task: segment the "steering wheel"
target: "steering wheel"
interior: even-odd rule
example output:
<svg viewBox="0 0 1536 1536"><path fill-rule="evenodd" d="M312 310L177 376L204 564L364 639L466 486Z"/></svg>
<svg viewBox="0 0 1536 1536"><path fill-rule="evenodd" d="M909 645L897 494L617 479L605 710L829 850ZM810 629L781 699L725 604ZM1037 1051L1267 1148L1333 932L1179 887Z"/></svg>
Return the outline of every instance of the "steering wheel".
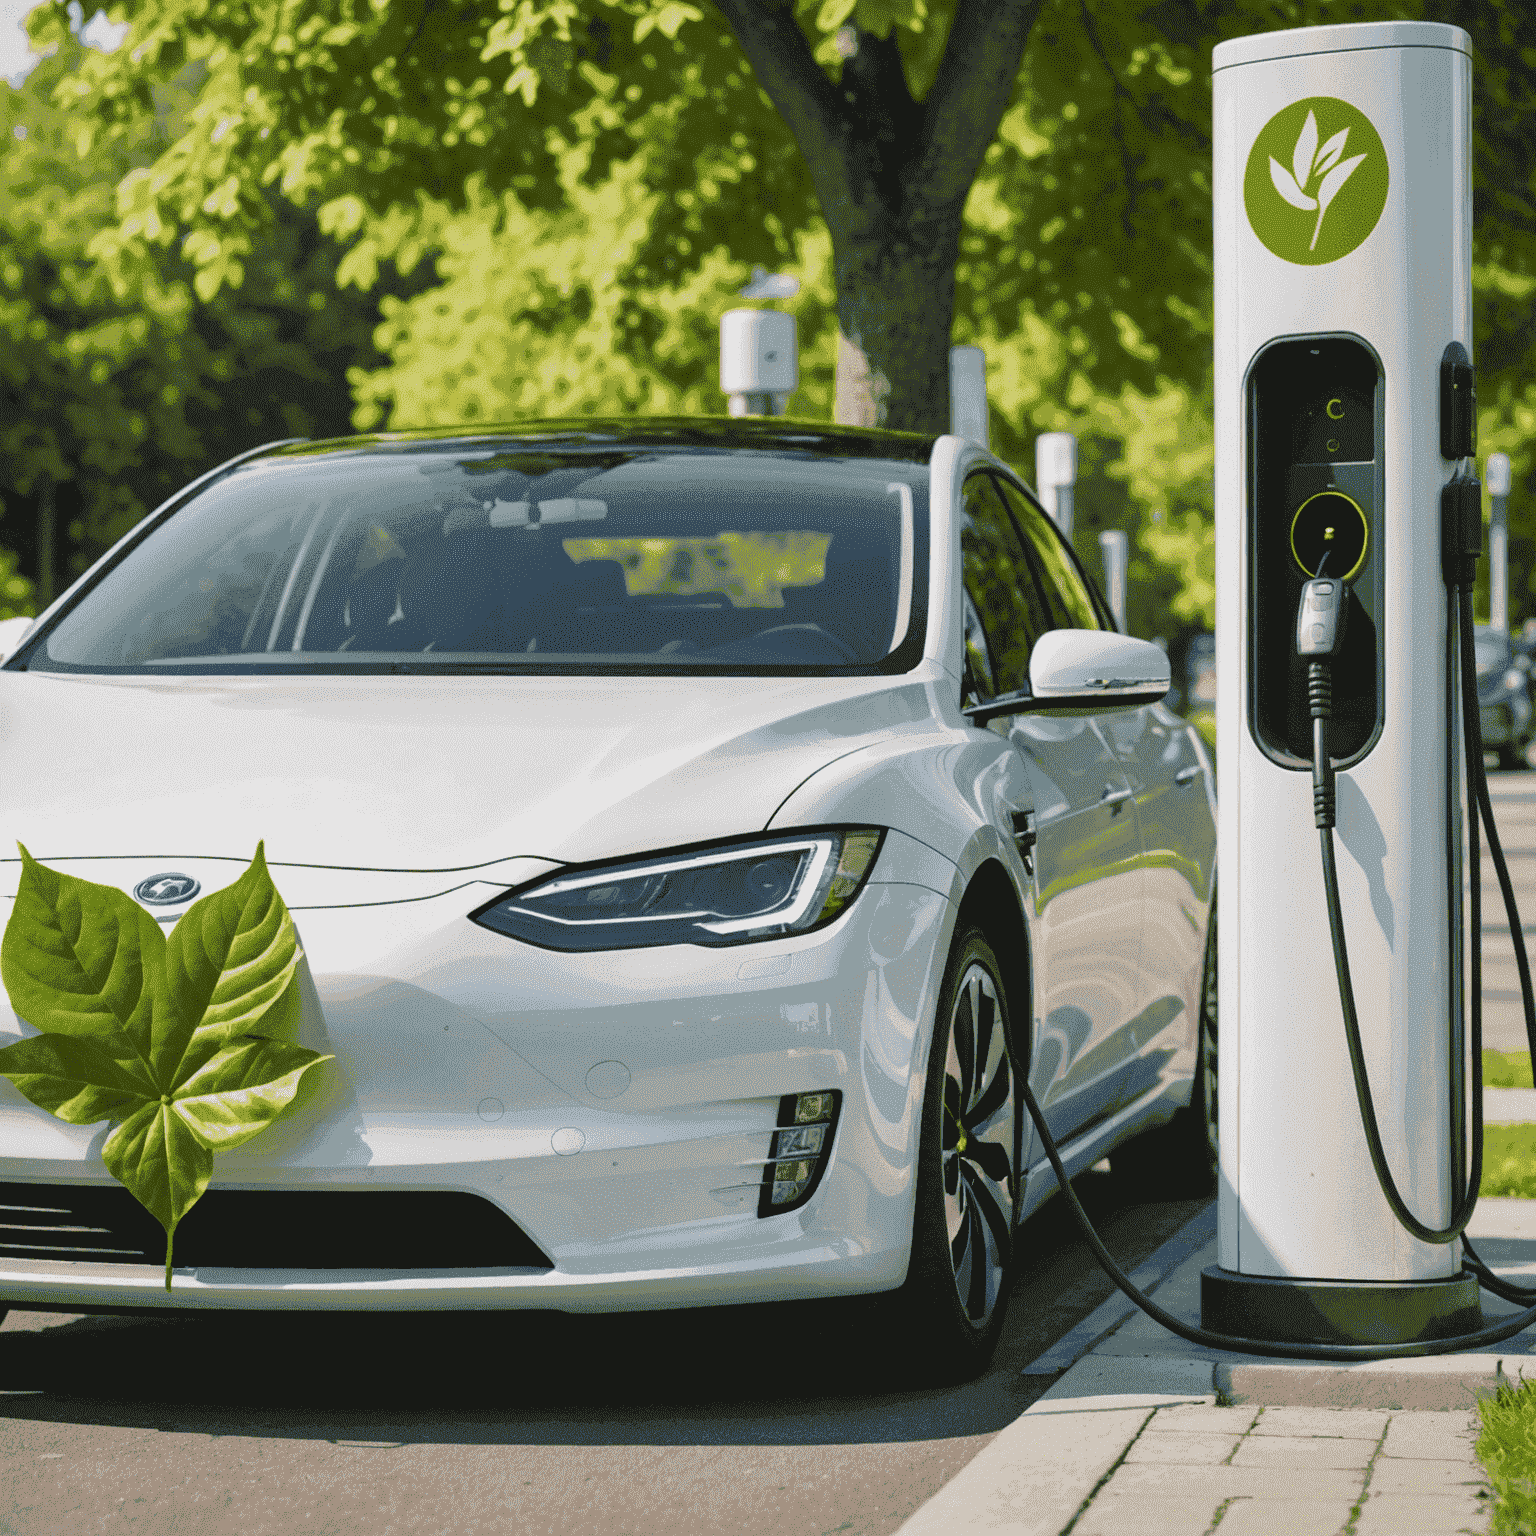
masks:
<svg viewBox="0 0 1536 1536"><path fill-rule="evenodd" d="M763 640L776 635L792 633L797 637L814 638L836 649L843 660L848 663L857 663L860 657L843 639L815 624L801 623L780 625L758 632L754 639Z"/></svg>

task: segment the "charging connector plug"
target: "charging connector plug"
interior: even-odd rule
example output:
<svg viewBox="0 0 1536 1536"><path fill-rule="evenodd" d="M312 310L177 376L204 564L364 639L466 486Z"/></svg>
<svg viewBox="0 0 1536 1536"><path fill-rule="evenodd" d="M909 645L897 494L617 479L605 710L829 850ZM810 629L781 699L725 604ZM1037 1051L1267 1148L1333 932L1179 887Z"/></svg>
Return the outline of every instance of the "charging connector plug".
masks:
<svg viewBox="0 0 1536 1536"><path fill-rule="evenodd" d="M1443 578L1448 587L1470 594L1475 583L1477 562L1482 552L1483 534L1481 483L1476 477L1459 472L1441 488Z"/></svg>
<svg viewBox="0 0 1536 1536"><path fill-rule="evenodd" d="M1308 702L1313 725L1313 778L1315 826L1330 829L1335 823L1335 792L1334 771L1327 743L1327 726L1332 714L1331 661L1342 649L1347 611L1347 589L1341 580L1319 576L1304 583L1297 614L1296 645L1298 657L1308 661Z"/></svg>

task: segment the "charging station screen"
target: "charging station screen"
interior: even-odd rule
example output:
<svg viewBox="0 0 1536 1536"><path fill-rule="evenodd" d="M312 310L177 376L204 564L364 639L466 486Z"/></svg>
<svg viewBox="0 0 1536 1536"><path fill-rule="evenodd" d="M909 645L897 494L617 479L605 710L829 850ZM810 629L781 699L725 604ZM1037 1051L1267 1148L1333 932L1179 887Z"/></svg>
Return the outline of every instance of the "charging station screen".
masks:
<svg viewBox="0 0 1536 1536"><path fill-rule="evenodd" d="M1316 337L1278 343L1263 351L1250 371L1248 388L1250 601L1250 724L1257 743L1273 760L1298 769L1310 768L1311 732L1304 667L1295 658L1295 618L1302 582L1319 574L1339 579L1347 589L1345 646L1334 665L1333 757L1341 763L1359 760L1376 736L1382 719L1377 633L1381 610L1379 418L1380 368L1369 348L1351 338Z"/></svg>

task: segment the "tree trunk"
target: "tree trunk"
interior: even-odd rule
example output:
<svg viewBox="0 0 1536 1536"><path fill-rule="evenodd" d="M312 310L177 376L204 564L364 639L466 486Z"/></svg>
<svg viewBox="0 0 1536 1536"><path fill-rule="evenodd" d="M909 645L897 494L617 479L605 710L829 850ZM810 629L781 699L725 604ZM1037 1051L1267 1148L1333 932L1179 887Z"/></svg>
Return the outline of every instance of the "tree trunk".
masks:
<svg viewBox="0 0 1536 1536"><path fill-rule="evenodd" d="M921 104L910 93L895 28L882 39L848 25L838 36L843 62L835 83L816 61L790 0L716 0L762 87L779 111L803 152L832 238L839 324L835 417L839 423L932 433L949 431L949 354L959 237L965 201L1010 97L1040 0L957 0L935 81Z"/></svg>
<svg viewBox="0 0 1536 1536"><path fill-rule="evenodd" d="M918 432L947 433L950 421L948 358L954 303L959 220L927 221L930 226L919 235L890 217L859 233L831 224L839 327L834 418L839 423Z"/></svg>

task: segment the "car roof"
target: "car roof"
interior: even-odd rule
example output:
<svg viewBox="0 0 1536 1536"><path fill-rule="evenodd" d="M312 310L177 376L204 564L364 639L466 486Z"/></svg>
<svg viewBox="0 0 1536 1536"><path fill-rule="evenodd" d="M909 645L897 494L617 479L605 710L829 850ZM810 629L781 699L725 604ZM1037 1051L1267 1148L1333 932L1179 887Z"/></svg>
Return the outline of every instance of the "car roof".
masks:
<svg viewBox="0 0 1536 1536"><path fill-rule="evenodd" d="M774 418L608 418L535 420L502 425L417 429L275 445L247 461L354 454L371 456L438 448L492 451L522 446L542 452L601 450L607 448L718 451L736 448L838 458L868 458L928 464L937 436Z"/></svg>

